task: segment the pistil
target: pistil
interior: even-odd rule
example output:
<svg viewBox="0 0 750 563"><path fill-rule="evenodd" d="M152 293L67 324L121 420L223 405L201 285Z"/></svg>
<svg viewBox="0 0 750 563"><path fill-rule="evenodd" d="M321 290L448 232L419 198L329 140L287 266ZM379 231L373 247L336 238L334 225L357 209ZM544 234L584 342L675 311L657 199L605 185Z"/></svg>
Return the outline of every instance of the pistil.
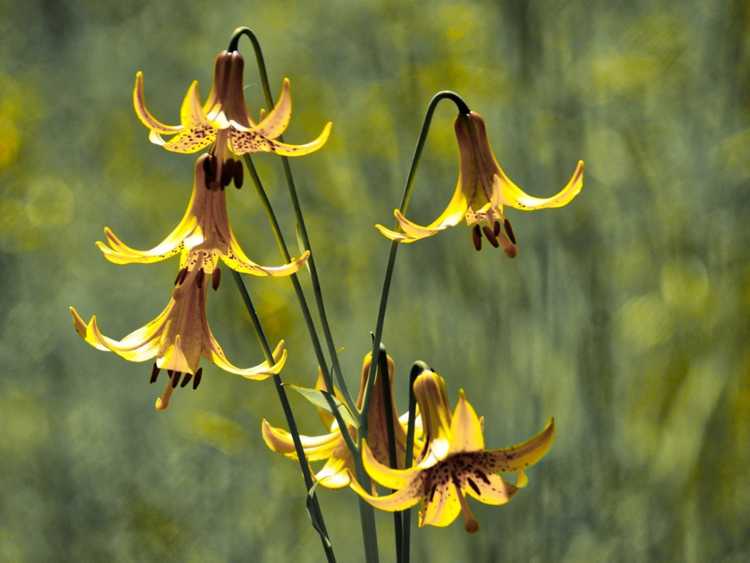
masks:
<svg viewBox="0 0 750 563"><path fill-rule="evenodd" d="M455 489L461 506L461 510L464 521L464 526L466 531L471 534L476 533L479 529L479 525L462 491L458 478L454 474L452 478Z"/></svg>

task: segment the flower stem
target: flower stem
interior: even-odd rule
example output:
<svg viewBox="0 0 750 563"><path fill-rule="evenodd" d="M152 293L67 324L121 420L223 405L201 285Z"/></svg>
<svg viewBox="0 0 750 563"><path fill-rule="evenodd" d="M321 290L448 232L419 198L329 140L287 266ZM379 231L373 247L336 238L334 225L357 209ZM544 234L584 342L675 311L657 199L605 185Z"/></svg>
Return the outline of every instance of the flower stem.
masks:
<svg viewBox="0 0 750 563"><path fill-rule="evenodd" d="M276 374L273 377L275 385L293 440L296 453L304 479L307 491L308 507L313 525L320 537L328 562L335 563L336 559L326 528L324 519L316 494L312 490L314 484L293 413L280 375ZM251 299L250 295L239 272L233 271L234 278L242 297L244 303L253 323L266 360L272 366L275 362L271 348Z"/></svg>
<svg viewBox="0 0 750 563"><path fill-rule="evenodd" d="M305 249L311 252L308 264L316 304L327 348L331 359L333 371L339 386L345 397L348 406L354 413L354 403L344 379L326 311L316 264L305 222L288 158L283 155L281 158L288 190L291 198L301 239ZM269 111L273 108L274 103L269 84L268 75L260 43L252 30L247 27L238 27L233 34L228 49L229 51L236 50L241 35L246 35L252 43L261 80L265 100ZM333 387L326 382L328 392L333 393ZM283 142L283 136L279 136L279 140Z"/></svg>
<svg viewBox="0 0 750 563"><path fill-rule="evenodd" d="M404 469L408 469L412 466L415 429L416 398L414 392L414 382L419 375L424 371L429 368L426 363L419 361L414 364L410 372L409 382L408 424L407 428ZM408 509L402 512L403 528L401 562L408 563L410 558L410 521L411 511Z"/></svg>
<svg viewBox="0 0 750 563"><path fill-rule="evenodd" d="M431 123L433 114L440 101L448 99L455 103L460 114L468 114L470 110L464 100L453 91L439 91L433 96L428 106L416 146L408 176L405 184L404 191L399 209L403 214L407 210L411 197L415 175L427 137ZM382 289L372 349L372 357L376 357L381 342L391 282L399 245L398 241L393 241L391 245ZM375 361L371 365L364 397L359 436L360 440L367 437L367 418L365 414L368 408L376 367Z"/></svg>
<svg viewBox="0 0 750 563"><path fill-rule="evenodd" d="M383 399L383 407L385 418L388 443L389 461L390 467L398 469L398 463L393 416L394 409L390 378L388 371L387 353L384 346L381 344L378 357L378 377L381 378L381 384ZM401 512L394 512L394 529L396 553L396 559L397 563L402 563L402 539L403 531L402 516Z"/></svg>

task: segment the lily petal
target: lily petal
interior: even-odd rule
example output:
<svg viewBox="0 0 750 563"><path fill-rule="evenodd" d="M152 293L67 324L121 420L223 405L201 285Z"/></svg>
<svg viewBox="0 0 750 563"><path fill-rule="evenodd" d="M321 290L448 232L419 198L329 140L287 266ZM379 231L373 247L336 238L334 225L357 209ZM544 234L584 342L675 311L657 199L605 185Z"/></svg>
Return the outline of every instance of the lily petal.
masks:
<svg viewBox="0 0 750 563"><path fill-rule="evenodd" d="M300 440L308 461L317 461L328 459L336 448L339 446L342 439L340 433L336 432L317 436L312 436L300 435ZM297 456L292 436L290 433L283 429L271 426L267 420L263 419L262 424L262 433L263 439L268 448L274 452L282 454L291 459L297 459Z"/></svg>
<svg viewBox="0 0 750 563"><path fill-rule="evenodd" d="M368 493L355 481L351 482L350 487L361 497L367 502L376 508L391 512L403 510L410 508L417 504L421 498L422 494L422 479L417 476L413 481L406 486L389 495L375 496Z"/></svg>
<svg viewBox="0 0 750 563"><path fill-rule="evenodd" d="M246 379L258 381L266 379L279 373L283 368L287 358L287 350L285 349L283 339L279 342L273 352L274 364L270 366L268 360L250 368L240 368L232 364L228 359L216 339L210 333L211 349L205 352L214 364L218 367L224 370L241 376Z"/></svg>
<svg viewBox="0 0 750 563"><path fill-rule="evenodd" d="M268 139L274 139L281 135L287 129L292 113L292 104L290 92L290 82L288 78L284 78L281 92L275 105L271 111L263 116L261 122L253 129L257 132Z"/></svg>
<svg viewBox="0 0 750 563"><path fill-rule="evenodd" d="M84 322L74 307L69 307L76 331L87 343L99 350L113 352L127 360L137 362L146 361L156 356L159 351L159 336L163 328L166 318L174 304L172 299L161 314L144 326L129 334L121 340L116 340L103 335L98 328L95 314L92 316L88 323Z"/></svg>
<svg viewBox="0 0 750 563"><path fill-rule="evenodd" d="M197 221L194 215L190 212L191 207L189 204L188 211L180 222L166 238L156 246L148 250L133 249L121 241L109 227L105 227L104 232L108 243L97 241L96 245L108 261L117 264L146 263L155 263L166 259L180 252L184 246L184 240L197 227ZM203 240L196 240L197 244Z"/></svg>
<svg viewBox="0 0 750 563"><path fill-rule="evenodd" d="M506 448L489 450L487 453L489 458L487 465L488 469L493 472L500 471L506 472L517 471L522 471L527 467L536 463L547 453L554 439L555 431L554 419L550 419L544 429L538 434L525 442Z"/></svg>
<svg viewBox="0 0 750 563"><path fill-rule="evenodd" d="M250 260L244 252L233 234L232 233L230 243L230 252L222 255L222 260L231 268L239 272L260 276L282 277L296 273L306 262L311 252L305 251L300 257L294 258L289 263L279 266L262 266Z"/></svg>
<svg viewBox="0 0 750 563"><path fill-rule="evenodd" d="M187 130L183 130L167 141L163 141L163 139L157 139L155 144L162 146L168 151L183 154L191 154L197 152L214 143L216 136L216 129L211 125L207 123L206 124L196 125ZM151 139L153 143L155 139Z"/></svg>
<svg viewBox="0 0 750 563"><path fill-rule="evenodd" d="M364 467L367 472L375 481L384 486L393 489L401 489L407 486L420 472L419 467L414 467L407 469L395 469L383 464L375 457L366 440L362 440L362 459Z"/></svg>
<svg viewBox="0 0 750 563"><path fill-rule="evenodd" d="M180 114L181 123L184 129L187 130L197 126L209 124L201 103L198 89L199 85L197 80L194 80L189 87L184 97L181 105Z"/></svg>
<svg viewBox="0 0 750 563"><path fill-rule="evenodd" d="M539 198L527 194L511 181L498 165L498 172L501 176L501 191L502 199L505 204L520 210L531 211L547 208L555 208L565 206L576 197L583 187L584 161L579 161L573 174L567 184L559 193L547 198Z"/></svg>
<svg viewBox="0 0 750 563"><path fill-rule="evenodd" d="M180 131L183 127L177 126L167 125L161 122L150 113L145 104L143 81L143 72L137 71L133 94L133 103L135 112L140 122L152 132L164 134L174 134Z"/></svg>
<svg viewBox="0 0 750 563"><path fill-rule="evenodd" d="M406 218L398 209L394 210L394 216L403 231L403 235L380 225L375 226L386 238L403 242L411 242L432 236L445 229L456 225L463 219L468 208L468 201L459 183L447 207L436 220L426 226L419 225Z"/></svg>
<svg viewBox="0 0 750 563"><path fill-rule="evenodd" d="M461 511L461 505L456 491L452 481L449 478L446 483L436 485L433 491L429 492L425 498L425 502L419 516L419 526L432 525L432 526L443 527L450 525L455 519Z"/></svg>
<svg viewBox="0 0 750 563"><path fill-rule="evenodd" d="M331 489L338 489L346 487L350 485L351 481L347 460L343 458L335 456L331 456L323 467L314 477L321 485Z"/></svg>
<svg viewBox="0 0 750 563"><path fill-rule="evenodd" d="M490 473L477 472L472 475L466 475L466 486L462 486L462 490L477 500L486 504L498 506L506 504L517 491L517 487L508 483L499 475Z"/></svg>
<svg viewBox="0 0 750 563"><path fill-rule="evenodd" d="M314 140L308 143L299 145L293 145L266 138L251 128L247 128L232 120L231 125L230 144L232 152L239 155L255 152L271 152L283 156L303 156L316 151L324 145L329 137L332 126L331 122L327 123L320 135Z"/></svg>
<svg viewBox="0 0 750 563"><path fill-rule="evenodd" d="M465 395L462 388L459 392L459 398L454 411L451 421L451 441L450 454L462 452L472 452L483 450L485 446L483 433L480 421L472 405L465 399Z"/></svg>

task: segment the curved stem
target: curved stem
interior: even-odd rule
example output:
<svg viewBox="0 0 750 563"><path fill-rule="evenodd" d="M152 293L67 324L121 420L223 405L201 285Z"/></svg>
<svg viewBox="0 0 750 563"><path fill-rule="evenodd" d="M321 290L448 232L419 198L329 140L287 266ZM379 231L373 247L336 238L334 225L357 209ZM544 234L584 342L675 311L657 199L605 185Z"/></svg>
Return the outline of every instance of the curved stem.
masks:
<svg viewBox="0 0 750 563"><path fill-rule="evenodd" d="M313 524L320 537L328 562L332 563L336 561L332 546L326 528L322 512L316 495L312 490L314 484L304 450L302 446L298 429L280 375L276 374L273 377L276 389L293 439L295 450L304 479L307 491L308 507ZM250 295L239 273L233 270L233 275L247 310L254 326L266 360L272 366L275 362L271 348L251 299Z"/></svg>
<svg viewBox="0 0 750 563"><path fill-rule="evenodd" d="M402 213L406 212L411 198L415 176L434 113L437 106L441 101L447 99L453 102L461 114L468 114L470 110L467 104L457 93L445 90L437 93L433 96L428 106L412 160L410 170L405 185L404 191L399 209ZM372 357L377 357L378 350L381 342L391 282L399 245L398 241L393 241L390 250L381 295L372 350ZM377 363L372 362L364 395L363 408L362 413L367 413ZM360 440L367 437L367 416L361 416L360 433Z"/></svg>
<svg viewBox="0 0 750 563"><path fill-rule="evenodd" d="M309 250L311 253L308 263L313 290L327 349L331 359L334 375L350 409L355 412L354 403L343 376L336 347L333 338L324 303L321 287L314 256L288 158L283 156L281 158L288 190L291 198L300 234L305 250ZM274 103L270 88L265 62L260 44L254 32L249 27L239 27L233 33L228 47L229 51L237 50L238 42L244 34L252 43L261 80L263 92L269 111L273 108ZM333 394L333 387L326 381L327 391ZM283 142L283 136L279 136L279 140Z"/></svg>

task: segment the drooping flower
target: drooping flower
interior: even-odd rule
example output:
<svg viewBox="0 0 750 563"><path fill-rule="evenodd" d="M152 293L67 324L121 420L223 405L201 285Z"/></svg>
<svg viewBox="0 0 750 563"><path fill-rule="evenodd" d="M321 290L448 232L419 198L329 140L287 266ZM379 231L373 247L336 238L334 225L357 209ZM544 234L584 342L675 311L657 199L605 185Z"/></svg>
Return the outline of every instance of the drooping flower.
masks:
<svg viewBox="0 0 750 563"><path fill-rule="evenodd" d="M329 432L318 436L301 436L301 442L306 456L309 462L325 461L324 465L315 475L316 481L322 486L333 489L350 486L355 470L354 461L341 433L339 425L329 412L319 408L320 417ZM387 425L383 399L383 378L378 376L371 391L372 395L368 408L368 434L373 456L387 464L389 460ZM283 429L271 426L265 418L262 422L262 433L265 443L271 450L295 461L297 457L291 434ZM408 423L408 412L399 418L394 405L392 416L397 458L402 465L404 459L405 445L405 427ZM371 352L364 357L361 374L359 393L355 404L361 412L364 397L364 392L369 374L371 359ZM392 391L394 375L394 363L390 356L387 356L390 387ZM321 372L319 372L316 388L325 389ZM357 441L357 431L352 425L348 429L353 440Z"/></svg>
<svg viewBox="0 0 750 563"><path fill-rule="evenodd" d="M179 153L195 153L213 144L212 154L218 159L219 177L225 162L231 162L228 154L241 155L254 152L269 152L284 156L301 156L316 151L324 145L330 133L331 123L327 123L320 135L314 141L300 145L291 145L278 140L289 124L292 110L289 79L284 79L280 96L275 106L256 124L248 114L244 99L243 82L244 59L238 51L222 51L215 59L213 85L205 103L201 103L197 80L190 85L181 105L179 125L166 125L154 117L145 106L143 87L143 73L137 72L133 95L133 101L136 114L141 122L149 129L149 140L169 151ZM162 136L170 136L167 141Z"/></svg>
<svg viewBox="0 0 750 563"><path fill-rule="evenodd" d="M210 179L216 177L216 159L205 153L196 161L192 194L186 211L180 222L162 242L149 250L136 250L123 243L109 228L105 228L106 243L97 240L97 246L109 261L117 264L146 263L158 262L180 253L180 273L178 277L183 279L191 272L200 270L199 276L213 275L213 283L218 286L220 273L218 266L219 260L238 272L261 276L286 276L295 273L302 267L309 256L309 251L287 264L279 266L262 266L250 260L240 246L231 228L227 212L225 190L210 187Z"/></svg>
<svg viewBox="0 0 750 563"><path fill-rule="evenodd" d="M453 414L449 410L443 378L428 369L415 379L414 389L421 414L426 440L423 452L416 465L408 469L393 469L377 458L367 443L363 442L362 454L364 467L370 476L381 485L396 490L392 494L381 496L371 495L355 482L351 486L359 495L376 508L388 511L406 510L420 502L419 525L448 526L462 512L465 528L470 533L476 532L479 526L466 499L466 494L486 504L499 505L507 503L517 490L527 484L526 468L540 460L548 450L554 438L554 420L550 420L542 432L523 443L505 449L485 449L483 423L461 391ZM497 472L517 472L518 476L515 484L508 483Z"/></svg>
<svg viewBox="0 0 750 563"><path fill-rule="evenodd" d="M460 166L457 184L453 195L445 210L431 223L425 226L419 225L406 218L398 209L394 210L394 215L402 232L394 231L378 224L376 228L387 238L404 243L410 243L432 236L449 227L457 226L463 218L472 230L473 243L476 249L481 250L482 233L494 247L502 246L507 256L514 257L517 252L517 242L509 220L505 217L503 209L505 205L525 211L566 206L583 188L584 161L579 161L573 175L563 189L551 197L541 198L528 195L510 180L498 163L489 144L484 121L478 113L471 112L457 116L455 128L459 149Z"/></svg>
<svg viewBox="0 0 750 563"><path fill-rule="evenodd" d="M142 362L156 358L151 374L151 384L156 381L162 368L169 374L164 393L156 400L155 409L162 410L167 408L172 393L179 383L184 387L193 379L193 389L197 388L201 381L202 371L200 364L201 357L205 357L222 369L251 380L263 380L280 372L288 356L282 339L273 351L274 365L265 362L250 368L239 368L230 362L210 329L206 315L206 299L207 285L202 269L194 268L189 270L181 270L167 306L159 315L147 324L119 340L111 339L100 332L95 315L86 324L74 307L70 307L75 329L84 340L96 349L113 352L129 361ZM192 250L189 254L187 261L198 263L203 259L200 250Z"/></svg>

